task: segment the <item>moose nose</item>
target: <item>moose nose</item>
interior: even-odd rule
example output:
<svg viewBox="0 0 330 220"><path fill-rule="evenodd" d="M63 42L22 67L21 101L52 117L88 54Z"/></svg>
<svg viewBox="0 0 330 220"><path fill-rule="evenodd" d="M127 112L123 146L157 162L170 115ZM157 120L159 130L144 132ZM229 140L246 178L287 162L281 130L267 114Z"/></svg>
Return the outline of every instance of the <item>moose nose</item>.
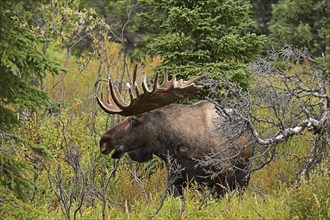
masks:
<svg viewBox="0 0 330 220"><path fill-rule="evenodd" d="M110 144L108 142L110 141L103 139L105 138L101 138L100 143L100 149L101 153L105 154L109 154L111 150L110 148Z"/></svg>
<svg viewBox="0 0 330 220"><path fill-rule="evenodd" d="M101 143L100 144L100 149L101 153L106 154L107 154L107 143L105 142Z"/></svg>

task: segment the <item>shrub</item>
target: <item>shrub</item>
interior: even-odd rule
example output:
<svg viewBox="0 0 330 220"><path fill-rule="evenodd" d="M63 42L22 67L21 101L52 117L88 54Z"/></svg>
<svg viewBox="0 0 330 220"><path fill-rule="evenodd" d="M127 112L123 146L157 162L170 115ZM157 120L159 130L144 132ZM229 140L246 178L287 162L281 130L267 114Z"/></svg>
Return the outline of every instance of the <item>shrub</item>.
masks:
<svg viewBox="0 0 330 220"><path fill-rule="evenodd" d="M299 187L291 192L288 199L287 203L290 209L290 219L330 219L330 177L328 174L322 175L319 173L314 172L311 176L309 180L304 180Z"/></svg>

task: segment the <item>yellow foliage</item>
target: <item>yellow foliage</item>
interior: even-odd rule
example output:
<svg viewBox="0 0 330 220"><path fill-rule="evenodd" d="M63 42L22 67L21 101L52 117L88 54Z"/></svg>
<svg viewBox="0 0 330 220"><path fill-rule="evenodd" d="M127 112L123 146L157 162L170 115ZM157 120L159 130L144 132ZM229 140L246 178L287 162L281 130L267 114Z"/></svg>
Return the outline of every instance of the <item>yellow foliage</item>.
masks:
<svg viewBox="0 0 330 220"><path fill-rule="evenodd" d="M125 57L123 56L121 51L122 49L120 44L105 41L103 42L104 46L98 56L94 54L88 54L79 58L70 55L67 62L65 62L66 57L59 57L62 63L66 63L65 69L66 67L68 73L63 73L59 75L47 75L43 84L44 89L51 94L53 100L58 103L58 102L63 101L65 105L70 106L72 111L77 112L89 112L91 111L95 94L94 89L95 91L97 85L101 86L99 90L105 92L107 84L101 82L111 78L118 83L122 76L124 81L128 81L128 74L131 74L134 66L130 61L124 61ZM150 74L154 74L154 68L160 64L161 60L159 57L152 58L147 56L146 58L142 59L143 68L140 63L139 71L142 72L141 67L146 72Z"/></svg>

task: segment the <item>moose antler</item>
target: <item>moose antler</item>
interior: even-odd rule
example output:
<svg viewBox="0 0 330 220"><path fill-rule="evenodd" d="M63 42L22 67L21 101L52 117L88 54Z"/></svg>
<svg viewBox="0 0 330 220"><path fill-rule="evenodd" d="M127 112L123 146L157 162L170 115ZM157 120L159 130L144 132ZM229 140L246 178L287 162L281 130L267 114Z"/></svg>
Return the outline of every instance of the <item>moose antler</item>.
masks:
<svg viewBox="0 0 330 220"><path fill-rule="evenodd" d="M170 81L168 78L168 74L165 69L164 76L163 84L159 84L159 72L156 72L155 79L151 91L149 88L146 81L146 75L147 74L143 73L142 78L142 91L138 86L136 81L137 77L137 66L136 64L133 73L133 80L132 87L128 82L127 85L129 89L130 100L130 104L125 103L121 97L119 93L114 87L113 83L110 79L108 80L110 92L108 94L108 99L107 103L103 98L103 94L101 92L101 97L97 97L97 100L101 108L106 112L110 114L117 114L125 116L129 116L136 115L159 108L170 104L175 102L180 99L187 97L195 93L203 87L197 86L193 83L197 82L206 76L205 74L201 76L195 78L188 81L183 81L182 79L178 81L174 75Z"/></svg>

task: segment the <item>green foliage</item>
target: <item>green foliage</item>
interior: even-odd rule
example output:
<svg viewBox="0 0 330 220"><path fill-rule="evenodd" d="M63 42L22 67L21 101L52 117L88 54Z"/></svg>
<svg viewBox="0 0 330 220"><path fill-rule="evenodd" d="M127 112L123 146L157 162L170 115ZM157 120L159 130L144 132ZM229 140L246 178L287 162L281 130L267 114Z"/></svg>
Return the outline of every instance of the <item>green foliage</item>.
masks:
<svg viewBox="0 0 330 220"><path fill-rule="evenodd" d="M37 48L38 44L42 42L42 38L33 34L27 27L27 20L28 14L24 11L25 1L17 1L17 3L10 1L3 1L0 7L0 54L1 58L0 67L1 76L0 85L0 130L10 130L18 121L14 115L22 109L27 109L35 111L40 107L46 104L49 100L46 93L37 88L47 71L56 73L60 70L54 62L48 60Z"/></svg>
<svg viewBox="0 0 330 220"><path fill-rule="evenodd" d="M0 170L1 176L0 180L0 184L2 187L4 186L9 189L12 190L19 199L25 199L25 190L33 187L32 186L32 185L26 177L22 175L21 174L27 170L31 170L31 168L28 163L24 161L18 160L9 154L5 152L4 152L0 154L0 162L1 166Z"/></svg>
<svg viewBox="0 0 330 220"><path fill-rule="evenodd" d="M280 196L262 196L252 190L248 190L243 196L238 193L233 193L226 197L221 199L203 198L206 199L204 204L201 203L203 196L195 191L185 191L185 200L179 197L167 196L161 210L155 216L155 212L161 203L161 196L159 192L153 192L153 199L148 203L142 200L135 200L135 203L130 206L125 210L126 208L112 207L107 214L108 219L146 219L150 218L157 219L230 219L234 220L239 219L288 219L289 215L289 211L288 207L285 203L285 196L289 195L286 193ZM93 215L89 215L94 217L98 215L96 213Z"/></svg>
<svg viewBox="0 0 330 220"><path fill-rule="evenodd" d="M33 152L40 154L47 154L47 150L43 147L32 143L31 148L27 147L30 142L13 133L15 128L19 123L19 114L25 115L36 111L49 102L48 94L39 88L42 80L47 72L54 73L58 73L60 68L55 62L51 61L41 52L38 49L39 44L45 41L42 37L32 33L29 27L33 10L29 1L21 1L2 1L0 7L0 72L1 76L0 81L0 139L4 147L1 151L0 160L0 172L1 178L0 183L0 187L8 190L12 190L10 196L14 195L20 199L26 200L26 191L32 187L32 183L27 177L33 168L30 157L31 158L35 155ZM24 158L26 155L29 159Z"/></svg>
<svg viewBox="0 0 330 220"><path fill-rule="evenodd" d="M33 184L30 177L35 171L37 165L37 161L40 161L44 158L51 158L52 156L47 148L41 143L36 139L39 139L33 136L37 135L35 132L29 134L28 130L32 129L35 130L35 126L31 125L31 123L26 123L25 128L22 132L24 135L24 139L22 136L13 134L5 134L2 140L3 148L0 155L0 171L1 175L0 182L0 186L2 186L13 191L12 193L18 198L24 201L28 200L27 199L27 191L33 190Z"/></svg>
<svg viewBox="0 0 330 220"><path fill-rule="evenodd" d="M94 8L99 16L103 18L107 24L111 24L110 31L110 35L113 41L121 44L123 47L122 49L129 55L131 59L137 60L141 60L145 55L145 50L146 38L148 38L152 35L150 30L149 30L144 26L142 24L139 17L137 16L137 12L143 9L137 5L135 1L128 0L96 1L81 0L80 4L82 8Z"/></svg>
<svg viewBox="0 0 330 220"><path fill-rule="evenodd" d="M269 38L271 47L278 48L288 44L300 47L307 47L313 55L320 56L322 53L329 52L330 20L330 5L328 1L320 0L315 1L313 0L282 0L273 6L273 16L269 26L270 33Z"/></svg>
<svg viewBox="0 0 330 220"><path fill-rule="evenodd" d="M272 5L277 3L280 0L260 0L254 1L256 0L250 0L250 2L253 8L252 11L253 17L256 22L254 29L256 32L256 33L268 35L269 33L268 24L269 22L272 18Z"/></svg>
<svg viewBox="0 0 330 220"><path fill-rule="evenodd" d="M93 8L79 8L80 0L55 0L57 1L52 1L46 4L41 5L39 12L40 16L36 16L37 22L46 24L33 28L34 32L45 37L52 39L52 41L46 42L43 45L43 50L50 49L50 53L57 53L56 49L60 50L64 48L66 50L66 54L61 52L59 55L63 56L65 59L62 66L66 67L66 63L72 52L81 56L86 55L82 52L93 53L103 45L99 42L107 38L106 34L109 30L109 26L98 16Z"/></svg>
<svg viewBox="0 0 330 220"><path fill-rule="evenodd" d="M248 29L252 26L253 22L249 16L250 6L242 1L235 1L229 0L219 1L215 0L199 1L148 1L140 0L140 4L148 9L146 13L140 13L145 25L152 29L157 30L161 35L153 40L149 45L151 53L159 55L163 58L163 65L172 67L172 73L182 76L189 76L203 72L208 72L212 77L219 78L227 71L232 75L237 75L238 82L243 82L247 71L244 65L255 58L261 51L264 41L263 37L248 32ZM229 66L221 71L217 66ZM243 71L229 71L240 69ZM243 76L240 75L244 72Z"/></svg>
<svg viewBox="0 0 330 220"><path fill-rule="evenodd" d="M44 215L41 211L41 210L36 208L29 204L24 202L16 197L18 195L14 195L12 191L2 186L0 186L0 213L1 219L7 220L16 219L35 219L39 217Z"/></svg>
<svg viewBox="0 0 330 220"><path fill-rule="evenodd" d="M330 178L328 174L322 175L323 172L328 172L327 168L322 171L314 172L311 176L309 181L303 181L297 189L292 191L289 196L287 202L290 209L290 219L330 219Z"/></svg>

